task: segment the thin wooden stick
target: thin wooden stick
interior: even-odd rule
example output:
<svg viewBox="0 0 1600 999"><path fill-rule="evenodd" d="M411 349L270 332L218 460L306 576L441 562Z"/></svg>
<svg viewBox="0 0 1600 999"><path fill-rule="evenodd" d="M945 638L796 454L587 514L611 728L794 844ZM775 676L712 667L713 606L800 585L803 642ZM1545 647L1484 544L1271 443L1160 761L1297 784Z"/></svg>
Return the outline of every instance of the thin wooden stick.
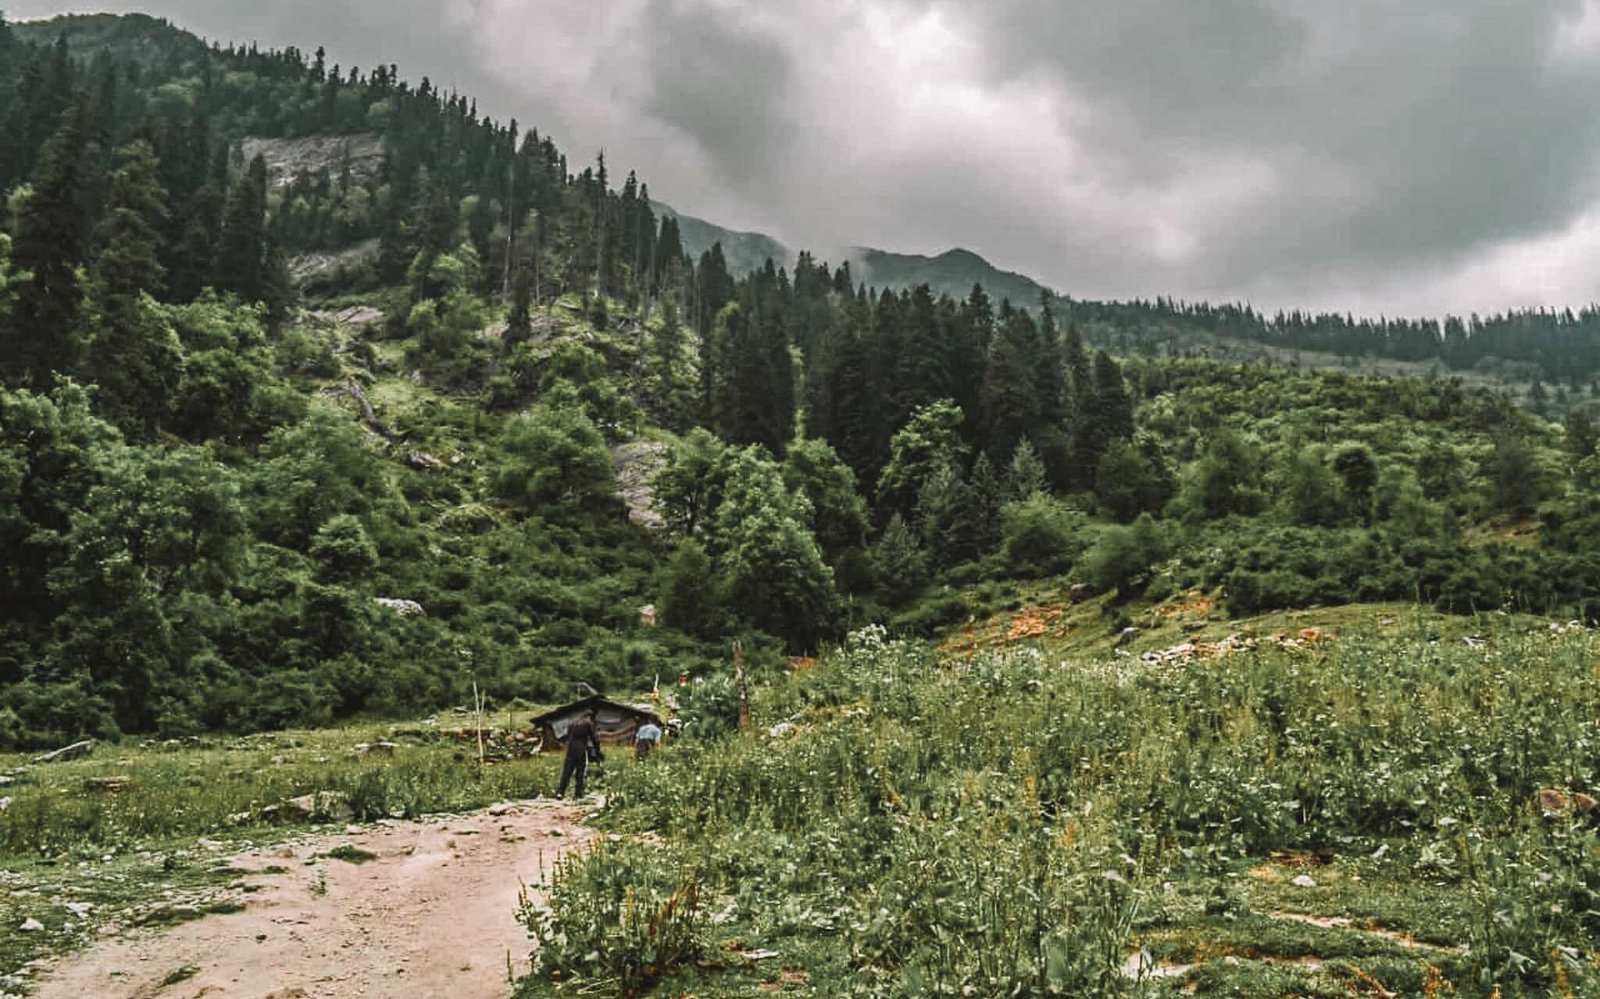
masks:
<svg viewBox="0 0 1600 999"><path fill-rule="evenodd" d="M742 642L735 640L732 647L738 703L738 726L741 731L749 729L751 721L746 686L746 679L742 651Z"/></svg>
<svg viewBox="0 0 1600 999"><path fill-rule="evenodd" d="M473 682L473 689L477 730L477 741L480 770L485 766L485 752L483 734L483 720L482 715L483 703L474 677Z"/></svg>

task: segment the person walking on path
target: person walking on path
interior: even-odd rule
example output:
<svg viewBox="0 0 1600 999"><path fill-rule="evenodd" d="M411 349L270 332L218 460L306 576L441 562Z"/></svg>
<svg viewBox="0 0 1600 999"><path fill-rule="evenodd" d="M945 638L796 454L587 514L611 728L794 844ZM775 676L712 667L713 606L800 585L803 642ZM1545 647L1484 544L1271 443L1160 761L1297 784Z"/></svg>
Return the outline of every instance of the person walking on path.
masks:
<svg viewBox="0 0 1600 999"><path fill-rule="evenodd" d="M565 757L556 797L564 797L570 780L575 777L576 785L576 798L584 797L587 768L591 759L598 762L603 759L594 722L594 715L592 711L579 717L568 726L565 744Z"/></svg>
<svg viewBox="0 0 1600 999"><path fill-rule="evenodd" d="M662 737L662 729L652 722L647 721L636 730L635 744L637 760L644 760L652 750L658 746Z"/></svg>

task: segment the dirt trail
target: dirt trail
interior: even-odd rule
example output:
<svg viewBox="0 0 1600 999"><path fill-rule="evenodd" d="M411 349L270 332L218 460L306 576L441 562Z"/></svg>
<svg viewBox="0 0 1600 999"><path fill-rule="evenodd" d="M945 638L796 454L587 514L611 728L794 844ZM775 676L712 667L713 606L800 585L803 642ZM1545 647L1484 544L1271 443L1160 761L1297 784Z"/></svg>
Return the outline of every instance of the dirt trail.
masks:
<svg viewBox="0 0 1600 999"><path fill-rule="evenodd" d="M508 957L515 975L526 972L530 941L515 915L520 886L541 884L559 857L591 838L577 806L551 801L504 803L473 814L390 822L240 854L233 860L236 867L263 873L269 867L287 868L287 873L251 875L243 879L260 890L239 895L244 911L207 917L163 931L134 931L64 958L39 981L38 999L428 999L504 999L509 996ZM361 865L324 856L344 844L377 855ZM192 975L165 987L161 982L185 967L196 969Z"/></svg>

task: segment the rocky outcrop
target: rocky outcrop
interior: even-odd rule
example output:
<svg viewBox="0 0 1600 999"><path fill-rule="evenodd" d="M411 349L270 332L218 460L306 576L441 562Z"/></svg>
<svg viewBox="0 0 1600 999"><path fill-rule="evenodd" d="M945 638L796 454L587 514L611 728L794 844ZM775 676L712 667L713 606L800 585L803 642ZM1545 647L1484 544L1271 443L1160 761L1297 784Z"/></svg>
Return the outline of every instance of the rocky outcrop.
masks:
<svg viewBox="0 0 1600 999"><path fill-rule="evenodd" d="M316 174L326 170L335 179L347 169L353 182L362 183L372 178L382 166L386 151L382 137L371 133L316 135L293 138L272 138L250 137L241 142L241 154L247 163L259 154L265 160L270 185L284 186L301 174Z"/></svg>
<svg viewBox="0 0 1600 999"><path fill-rule="evenodd" d="M379 239L370 238L336 250L320 250L297 255L290 258L287 263L291 280L298 284L303 284L312 279L336 274L342 270L352 270L363 263L377 258L379 251ZM348 325L363 325L352 322ZM383 314L377 313L380 320Z"/></svg>
<svg viewBox="0 0 1600 999"><path fill-rule="evenodd" d="M659 530L665 526L665 521L654 507L651 479L665 465L668 458L668 445L657 442L635 441L613 447L611 453L618 489L626 505L629 521L653 530Z"/></svg>

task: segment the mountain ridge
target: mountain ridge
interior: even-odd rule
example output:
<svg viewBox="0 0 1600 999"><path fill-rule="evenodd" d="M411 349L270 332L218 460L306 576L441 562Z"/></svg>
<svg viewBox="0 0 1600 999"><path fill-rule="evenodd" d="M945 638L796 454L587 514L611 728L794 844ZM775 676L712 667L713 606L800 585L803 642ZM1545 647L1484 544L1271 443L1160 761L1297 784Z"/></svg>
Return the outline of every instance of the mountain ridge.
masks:
<svg viewBox="0 0 1600 999"><path fill-rule="evenodd" d="M995 301L1009 300L1016 306L1034 307L1043 295L1058 297L1045 286L1027 275L999 268L978 253L966 247L952 247L932 255L900 252L863 245L847 246L842 259L834 263L849 263L855 282L874 288L904 289L925 283L935 292L963 300L980 283ZM799 252L765 233L729 229L709 220L684 213L663 202L651 202L658 213L677 218L685 251L696 257L720 241L730 272L742 276L761 268L770 257L777 266L792 268Z"/></svg>

